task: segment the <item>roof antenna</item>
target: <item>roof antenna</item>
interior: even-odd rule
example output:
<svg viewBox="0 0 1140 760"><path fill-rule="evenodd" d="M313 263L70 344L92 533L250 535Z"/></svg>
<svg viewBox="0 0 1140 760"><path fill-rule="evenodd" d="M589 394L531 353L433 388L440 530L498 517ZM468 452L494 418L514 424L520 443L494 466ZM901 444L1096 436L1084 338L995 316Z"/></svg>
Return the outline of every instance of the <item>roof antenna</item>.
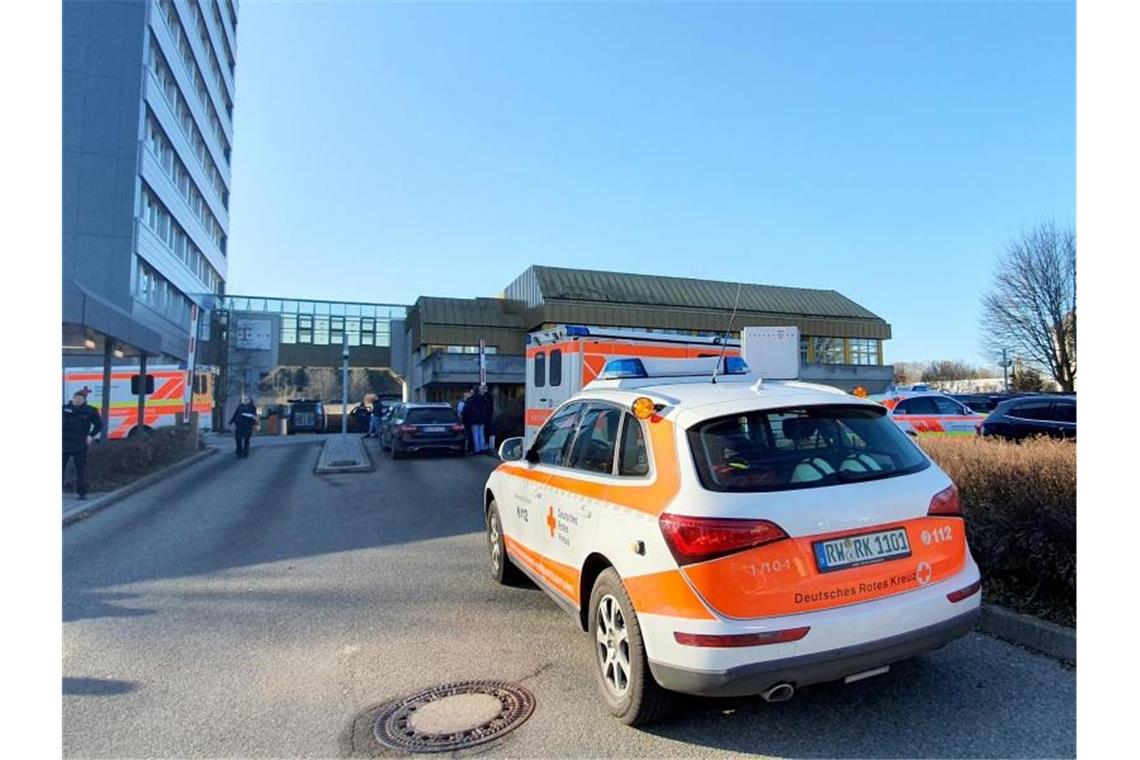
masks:
<svg viewBox="0 0 1140 760"><path fill-rule="evenodd" d="M727 339L732 327L737 311L742 282L738 280L738 285L734 302L733 310L727 328L721 341L722 345L721 353L715 366L714 367L711 379L711 384L716 384L717 372L724 360L724 356L727 346Z"/></svg>

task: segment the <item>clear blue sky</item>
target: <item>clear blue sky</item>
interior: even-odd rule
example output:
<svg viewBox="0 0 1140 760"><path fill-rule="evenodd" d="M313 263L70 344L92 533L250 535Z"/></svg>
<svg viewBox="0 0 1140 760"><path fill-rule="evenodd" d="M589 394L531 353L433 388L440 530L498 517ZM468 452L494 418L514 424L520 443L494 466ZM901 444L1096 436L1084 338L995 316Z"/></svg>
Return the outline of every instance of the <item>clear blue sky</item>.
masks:
<svg viewBox="0 0 1140 760"><path fill-rule="evenodd" d="M493 296L531 263L836 289L890 321L895 337L886 344L887 361L956 358L979 361L979 298L991 280L996 254L1010 236L1046 217L1068 225L1075 221L1075 12L1072 4L450 5L243 1L239 17L229 292L410 304L418 295Z"/></svg>

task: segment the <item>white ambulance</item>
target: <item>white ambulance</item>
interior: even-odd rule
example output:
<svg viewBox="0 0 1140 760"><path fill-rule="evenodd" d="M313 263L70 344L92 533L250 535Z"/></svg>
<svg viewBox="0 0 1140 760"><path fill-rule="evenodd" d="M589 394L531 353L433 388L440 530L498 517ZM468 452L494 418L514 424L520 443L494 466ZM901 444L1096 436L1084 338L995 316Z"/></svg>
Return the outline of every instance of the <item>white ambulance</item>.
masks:
<svg viewBox="0 0 1140 760"><path fill-rule="evenodd" d="M125 438L138 424L138 392L146 390L143 425L152 429L175 424L178 415L184 411L184 395L187 371L174 365L155 365L147 368L149 380L141 379L138 368L115 366L111 372L109 421L106 437L110 439ZM103 374L101 366L63 368L63 403L68 402L77 391L88 391L87 402L98 411L103 403ZM192 397L193 410L198 412L199 430L208 430L211 425L211 412L213 405L213 375L207 367L195 373Z"/></svg>

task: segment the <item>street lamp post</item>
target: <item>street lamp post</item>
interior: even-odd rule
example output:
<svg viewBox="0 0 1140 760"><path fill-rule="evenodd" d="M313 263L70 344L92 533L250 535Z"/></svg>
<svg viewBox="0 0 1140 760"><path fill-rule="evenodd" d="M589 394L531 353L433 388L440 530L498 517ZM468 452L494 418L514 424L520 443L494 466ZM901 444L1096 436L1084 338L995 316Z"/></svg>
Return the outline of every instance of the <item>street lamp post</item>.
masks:
<svg viewBox="0 0 1140 760"><path fill-rule="evenodd" d="M345 439L347 434L348 402L348 368L349 352L347 334L347 330L342 330L342 358L343 362L342 371L342 399L341 430L342 444Z"/></svg>

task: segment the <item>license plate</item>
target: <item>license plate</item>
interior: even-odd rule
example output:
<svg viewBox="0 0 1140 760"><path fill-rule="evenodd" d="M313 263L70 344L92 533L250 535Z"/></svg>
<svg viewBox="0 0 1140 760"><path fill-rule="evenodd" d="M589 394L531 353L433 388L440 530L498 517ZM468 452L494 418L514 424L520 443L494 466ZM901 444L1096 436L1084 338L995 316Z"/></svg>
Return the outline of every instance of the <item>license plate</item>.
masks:
<svg viewBox="0 0 1140 760"><path fill-rule="evenodd" d="M427 433L443 433L447 431L447 428L444 426L429 426L422 429Z"/></svg>
<svg viewBox="0 0 1140 760"><path fill-rule="evenodd" d="M897 528L885 531L847 536L813 543L813 548L819 570L825 572L874 563L900 557L908 557L911 553L905 528Z"/></svg>

